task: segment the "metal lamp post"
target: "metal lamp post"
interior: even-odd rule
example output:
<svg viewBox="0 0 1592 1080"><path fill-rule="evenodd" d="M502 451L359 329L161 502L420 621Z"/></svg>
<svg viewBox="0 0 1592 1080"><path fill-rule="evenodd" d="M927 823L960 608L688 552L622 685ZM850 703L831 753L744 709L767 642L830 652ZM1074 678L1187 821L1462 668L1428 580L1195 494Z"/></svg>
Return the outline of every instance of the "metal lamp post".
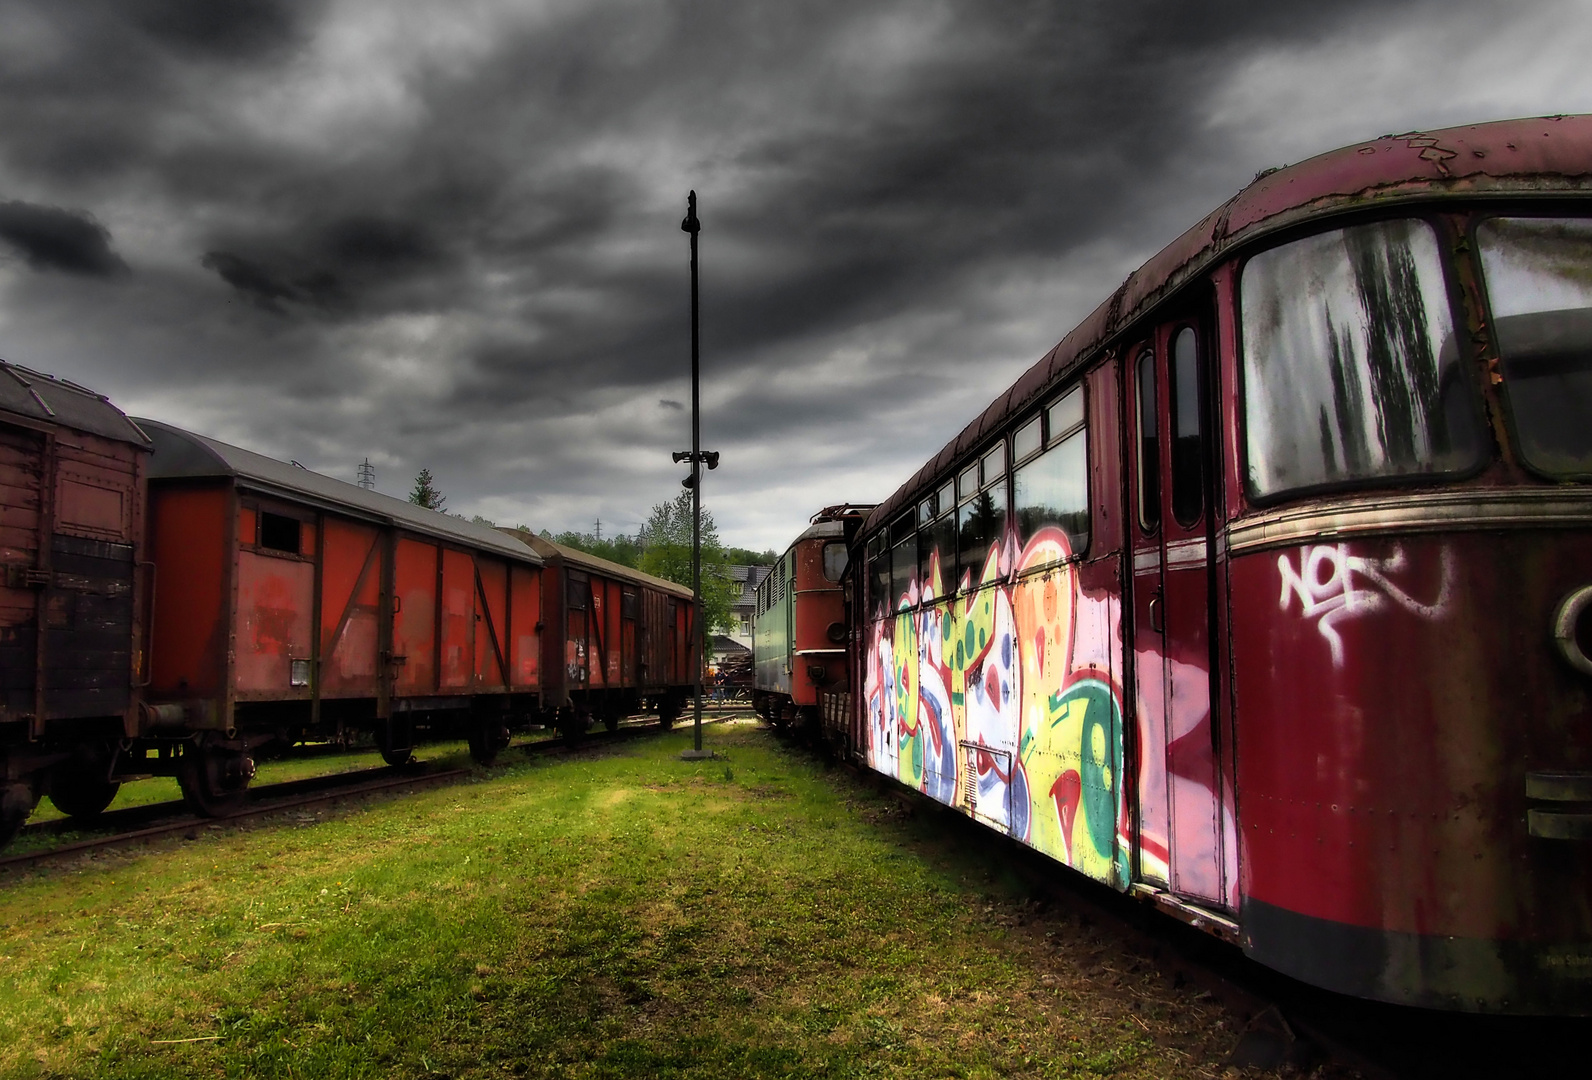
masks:
<svg viewBox="0 0 1592 1080"><path fill-rule="evenodd" d="M688 195L688 212L680 227L690 235L691 307L691 357L692 447L689 452L675 452L673 458L675 462L690 461L692 470L683 483L692 490L693 514L692 566L694 611L693 633L699 643L695 669L694 748L682 753L682 759L697 760L713 757L712 751L703 751L702 741L703 681L707 641L706 626L702 610L701 569L701 484L703 463L711 470L718 465L719 453L702 451L700 442L698 254L698 237L701 227L696 210L696 195L693 189Z"/></svg>

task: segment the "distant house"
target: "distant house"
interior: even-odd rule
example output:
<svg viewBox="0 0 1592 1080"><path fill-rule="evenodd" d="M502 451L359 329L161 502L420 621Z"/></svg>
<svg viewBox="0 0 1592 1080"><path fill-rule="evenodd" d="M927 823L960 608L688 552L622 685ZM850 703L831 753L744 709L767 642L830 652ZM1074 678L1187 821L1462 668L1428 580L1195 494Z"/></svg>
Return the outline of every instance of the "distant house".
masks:
<svg viewBox="0 0 1592 1080"><path fill-rule="evenodd" d="M731 606L733 629L728 635L720 635L715 638L713 652L717 655L723 652L734 651L730 644L738 645L747 650L752 648L752 617L755 610L757 589L771 571L772 567L739 565L729 566L730 578L740 586L740 593ZM727 639L720 649L720 638Z"/></svg>

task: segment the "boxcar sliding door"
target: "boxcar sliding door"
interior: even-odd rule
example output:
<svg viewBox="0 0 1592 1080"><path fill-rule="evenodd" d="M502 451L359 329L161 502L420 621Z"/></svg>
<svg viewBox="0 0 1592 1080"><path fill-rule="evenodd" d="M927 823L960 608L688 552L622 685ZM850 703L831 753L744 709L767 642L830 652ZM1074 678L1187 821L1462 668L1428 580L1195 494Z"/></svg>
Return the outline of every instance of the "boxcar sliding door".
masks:
<svg viewBox="0 0 1592 1080"><path fill-rule="evenodd" d="M1207 344L1212 337L1207 319L1193 314L1161 325L1127 355L1134 429L1132 482L1135 693L1139 744L1140 876L1193 899L1219 904L1225 901L1223 846L1225 842L1218 769L1217 727L1213 722L1211 606L1214 568L1211 501L1212 441L1209 428Z"/></svg>

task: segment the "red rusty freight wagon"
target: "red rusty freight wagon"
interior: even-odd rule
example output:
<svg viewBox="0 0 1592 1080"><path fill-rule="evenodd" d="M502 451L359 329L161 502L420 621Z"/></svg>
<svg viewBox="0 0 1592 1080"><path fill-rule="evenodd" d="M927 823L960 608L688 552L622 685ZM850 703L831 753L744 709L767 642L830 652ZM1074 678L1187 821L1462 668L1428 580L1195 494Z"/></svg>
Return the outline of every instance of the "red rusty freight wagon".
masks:
<svg viewBox="0 0 1592 1080"><path fill-rule="evenodd" d="M143 480L150 443L142 431L103 397L77 385L0 361L0 668L0 844L24 822L40 796L47 793L65 813L93 813L105 808L117 789L107 778L118 741L136 735L139 723L134 686L142 643L136 619L144 510Z"/></svg>
<svg viewBox="0 0 1592 1080"><path fill-rule="evenodd" d="M154 562L149 698L151 710L174 727L201 732L184 781L185 794L201 811L222 813L242 796L253 770L251 749L267 741L334 736L348 729L373 730L388 761L407 761L417 729L465 731L477 759L488 760L506 743L508 721L535 713L540 689L541 556L500 532L157 422L139 421L151 437L149 558Z"/></svg>
<svg viewBox="0 0 1592 1080"><path fill-rule="evenodd" d="M601 719L611 731L623 716L639 711L646 702L655 702L665 728L678 718L695 685L693 593L683 586L551 541L522 530L511 531L545 559L543 602L549 632L543 635L543 706L566 732L581 732L592 718Z"/></svg>

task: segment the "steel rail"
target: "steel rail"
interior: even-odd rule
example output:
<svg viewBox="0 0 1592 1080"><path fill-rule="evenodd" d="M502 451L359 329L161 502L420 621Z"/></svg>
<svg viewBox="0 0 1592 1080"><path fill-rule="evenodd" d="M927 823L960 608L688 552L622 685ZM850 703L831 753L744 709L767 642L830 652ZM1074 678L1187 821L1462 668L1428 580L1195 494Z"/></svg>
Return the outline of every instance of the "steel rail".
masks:
<svg viewBox="0 0 1592 1080"><path fill-rule="evenodd" d="M409 785L441 783L474 774L475 769L467 767L426 772L406 766L385 766L265 785L250 791L250 804L225 817L211 818L189 814L183 801L168 801L109 812L87 822L66 818L25 827L22 836L93 830L106 824L121 825L161 822L140 828L122 829L57 847L0 856L0 873L63 857L126 845L202 828L212 829L307 806L320 805ZM656 721L626 724L612 732L589 732L573 743L557 738L517 744L511 747L532 756L550 756L601 747L664 731ZM721 722L731 717L721 716L707 722ZM172 814L179 815L163 822L161 818ZM367 783L348 782L369 777Z"/></svg>
<svg viewBox="0 0 1592 1080"><path fill-rule="evenodd" d="M118 832L52 848L0 857L0 870L22 867L53 859L90 851L115 847L201 828L218 827L306 806L336 802L342 799L409 785L435 783L468 775L472 772L468 767L382 779L367 783L342 786L329 791L274 800L256 805L252 804L222 818L208 818L187 814L160 824L127 832ZM166 807L185 805L180 803L154 804Z"/></svg>

